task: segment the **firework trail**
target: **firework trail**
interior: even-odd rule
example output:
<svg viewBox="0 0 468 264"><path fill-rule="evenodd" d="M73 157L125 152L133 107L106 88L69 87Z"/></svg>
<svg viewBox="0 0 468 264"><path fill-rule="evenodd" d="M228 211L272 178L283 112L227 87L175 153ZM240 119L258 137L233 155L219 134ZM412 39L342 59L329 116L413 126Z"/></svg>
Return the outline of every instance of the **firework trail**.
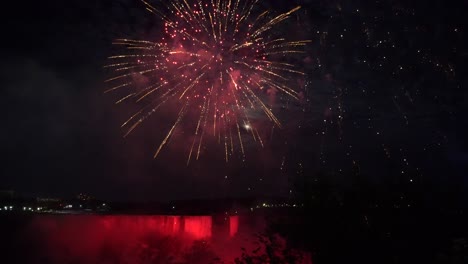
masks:
<svg viewBox="0 0 468 264"><path fill-rule="evenodd" d="M263 141L257 127L249 116L248 112L254 111L263 113L276 127L281 127L281 123L272 111L271 107L261 99L269 88L295 99L298 99L298 92L288 85L288 76L304 75L291 64L284 62L281 58L294 53L302 53L304 47L309 41L290 41L271 33L282 22L287 19L301 7L297 7L287 12L271 16L269 10L253 16L255 6L259 0L200 0L196 1L182 0L162 1L158 8L146 1L142 0L147 10L162 19L164 24L163 37L156 42L146 40L118 39L113 44L126 46L126 53L110 57L111 63L104 67L112 69L116 76L106 80L111 86L105 93L121 91L123 96L118 99L117 104L130 100L142 103L142 107L126 121L122 125L127 135L160 109L170 106L176 106L179 110L178 115L154 154L155 159L173 135L175 129L183 123L193 123L193 140L189 145L187 163L194 158L198 160L202 147L208 136L213 137L223 146L226 162L237 150L245 157L244 144L246 133L263 147ZM150 83L142 87L136 81L137 76L144 76Z"/></svg>

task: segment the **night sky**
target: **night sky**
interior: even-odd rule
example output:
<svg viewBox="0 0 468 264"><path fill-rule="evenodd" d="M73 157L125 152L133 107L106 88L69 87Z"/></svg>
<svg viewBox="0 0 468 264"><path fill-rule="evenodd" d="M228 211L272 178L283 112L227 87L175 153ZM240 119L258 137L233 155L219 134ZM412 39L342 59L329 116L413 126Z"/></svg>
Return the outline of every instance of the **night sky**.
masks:
<svg viewBox="0 0 468 264"><path fill-rule="evenodd" d="M468 118L467 62L468 52L466 13L468 1L375 1L299 0L278 4L274 1L263 1L262 5L279 13L298 5L304 7L279 29L313 41L300 58L302 70L307 73L303 86L305 97L303 101L281 105L278 115L283 121L285 128L276 132L264 149L247 146L246 161L235 159L227 163L216 152L216 146L199 160L186 165L186 154L176 147L168 147L160 157L152 159L161 138L157 136L161 119L153 118L124 140L120 124L127 119L132 105L115 106L115 96L103 94L109 74L103 67L117 50L112 41L117 38L153 39L161 31L159 19L147 11L139 0L55 1L10 2L3 16L1 75L2 103L0 107L3 114L0 133L2 156L0 189L9 189L31 195L70 197L82 192L104 199L119 200L159 200L267 195L293 196L301 179L318 179L341 189L359 189L365 184L389 193L418 193L429 202L435 202L448 192L461 195L468 186Z"/></svg>

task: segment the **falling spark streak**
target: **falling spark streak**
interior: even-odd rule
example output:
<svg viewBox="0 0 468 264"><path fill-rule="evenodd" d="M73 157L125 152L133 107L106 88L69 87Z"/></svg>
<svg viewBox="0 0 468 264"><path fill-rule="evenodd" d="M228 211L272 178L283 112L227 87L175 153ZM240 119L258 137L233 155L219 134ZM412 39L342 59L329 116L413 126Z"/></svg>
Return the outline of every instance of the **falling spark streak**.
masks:
<svg viewBox="0 0 468 264"><path fill-rule="evenodd" d="M259 134L257 129L256 128L252 129L255 130L255 134L256 133L258 138L259 138L260 143L263 149L263 146L264 148L263 142Z"/></svg>
<svg viewBox="0 0 468 264"><path fill-rule="evenodd" d="M196 142L196 137L193 141L192 145L191 146L189 154L187 160L186 165L188 166L190 163L191 158L193 150L193 148Z"/></svg>
<svg viewBox="0 0 468 264"><path fill-rule="evenodd" d="M192 144L187 161L187 165L189 165L191 158L193 150L194 147L196 142L196 138L199 132L200 126L203 119L206 114L207 108L206 109L207 103L206 99L203 105L202 111L199 118L195 132L195 137ZM208 103L209 105L209 100ZM198 160L198 155L197 158Z"/></svg>
<svg viewBox="0 0 468 264"><path fill-rule="evenodd" d="M225 130L224 137L225 153L225 159L227 163L229 161L228 154L227 136L226 129L226 122L224 125L224 132Z"/></svg>
<svg viewBox="0 0 468 264"><path fill-rule="evenodd" d="M243 136L252 137L252 141L264 148L264 143L259 132L259 125L252 116L251 112L259 112L265 115L276 127L281 128L281 122L264 101L267 89L274 89L291 98L299 99L299 92L291 84L291 76L305 76L294 64L283 62L288 55L305 53L303 49L310 41L306 40L291 41L278 36L278 30L272 30L302 7L298 6L284 13L274 16L270 10L265 10L255 14L254 8L260 0L195 0L193 4L186 0L159 0L161 4L156 8L147 0L141 0L146 10L160 18L163 24L163 37L155 41L120 38L113 41L113 45L123 46L127 52L108 57L113 62L103 66L116 74L105 81L111 85L104 93L119 91L119 99L114 103L119 104L132 100L136 103L142 103L143 107L123 123L121 128L127 128L124 138L162 107L176 106L179 111L172 126L161 142L155 153L154 158L158 157L162 149L170 142L176 128L183 122L183 127L193 127L193 140L188 146L187 166L194 156L199 159L207 137L211 137L223 145L226 163L238 149L245 160L246 145ZM233 129L237 129L239 144L235 143ZM140 80L145 80L143 86Z"/></svg>
<svg viewBox="0 0 468 264"><path fill-rule="evenodd" d="M240 132L240 128L238 123L236 123L238 132L239 142L240 142L241 150L244 157L245 155L244 148L242 140L242 137Z"/></svg>
<svg viewBox="0 0 468 264"><path fill-rule="evenodd" d="M132 82L127 82L129 83L124 83L120 85L116 86L113 87L103 92L106 93L107 93L118 89L124 87L128 86L132 84Z"/></svg>
<svg viewBox="0 0 468 264"><path fill-rule="evenodd" d="M197 159L196 157L197 161L199 158L202 144L204 135L205 134L205 130L207 123L207 118L209 113L207 112L205 116L203 128L202 133L200 137L200 139L197 152ZM210 105L210 101L208 101L208 106ZM207 111L209 111L208 109Z"/></svg>
<svg viewBox="0 0 468 264"><path fill-rule="evenodd" d="M129 74L120 75L116 77L111 78L106 80L105 82L108 82L122 78L124 78L135 74L133 73L127 73ZM139 72L137 73L142 75L146 73L155 71L158 69L152 69L148 70Z"/></svg>
<svg viewBox="0 0 468 264"><path fill-rule="evenodd" d="M141 114L143 111L144 110L141 110L139 111L133 115L126 121L121 125L121 128L125 127L127 124L137 116Z"/></svg>
<svg viewBox="0 0 468 264"><path fill-rule="evenodd" d="M180 111L178 117L176 121L170 130L167 134L163 141L161 143L154 156L155 159L159 154L161 150L166 143L168 139L169 139L177 125L179 124L184 114L185 107L183 107Z"/></svg>
<svg viewBox="0 0 468 264"><path fill-rule="evenodd" d="M135 93L130 93L132 94L127 95L119 100L115 102L117 103L114 104L118 104L135 95Z"/></svg>

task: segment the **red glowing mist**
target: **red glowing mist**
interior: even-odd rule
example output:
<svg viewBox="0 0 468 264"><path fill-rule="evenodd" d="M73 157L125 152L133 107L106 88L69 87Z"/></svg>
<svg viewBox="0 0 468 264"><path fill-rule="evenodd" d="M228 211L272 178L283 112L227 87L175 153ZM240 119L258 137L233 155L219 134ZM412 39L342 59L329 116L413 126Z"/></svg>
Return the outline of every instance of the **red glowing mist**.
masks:
<svg viewBox="0 0 468 264"><path fill-rule="evenodd" d="M213 222L211 216L110 216L88 215L52 215L48 216L37 216L33 218L29 227L25 233L28 237L34 234L33 239L39 247L42 255L52 263L67 263L71 260L76 260L80 263L99 263L102 255L114 257L127 263L147 263L136 260L142 255L156 255L162 261L166 258L183 256L184 252L189 251L196 241L208 241L204 244L207 248L214 237L222 243L229 243L228 241L237 231L237 224L233 226L232 221L216 224L236 229L228 232L213 232Z"/></svg>
<svg viewBox="0 0 468 264"><path fill-rule="evenodd" d="M18 251L27 253L31 262L23 261L25 263L35 263L39 260L43 263L134 263L210 263L215 258L219 258L222 263L231 263L245 252L256 258L262 259L267 252L274 252L281 255L286 246L285 241L278 239L280 247L267 250L267 244L262 246L260 251L255 249L259 247L257 235L263 229L257 224L248 224L238 216L231 216L221 221L213 221L213 216L110 216L88 215L37 215L32 218L28 225L23 231L21 241L27 241L27 248L19 248ZM307 258L298 263L312 263Z"/></svg>
<svg viewBox="0 0 468 264"><path fill-rule="evenodd" d="M194 216L190 217L183 217L184 221L184 233L188 234L194 238L195 239L205 239L211 237L212 233L212 220L211 216Z"/></svg>
<svg viewBox="0 0 468 264"><path fill-rule="evenodd" d="M237 234L239 225L239 216L230 216L229 221L229 227L230 237L232 237Z"/></svg>

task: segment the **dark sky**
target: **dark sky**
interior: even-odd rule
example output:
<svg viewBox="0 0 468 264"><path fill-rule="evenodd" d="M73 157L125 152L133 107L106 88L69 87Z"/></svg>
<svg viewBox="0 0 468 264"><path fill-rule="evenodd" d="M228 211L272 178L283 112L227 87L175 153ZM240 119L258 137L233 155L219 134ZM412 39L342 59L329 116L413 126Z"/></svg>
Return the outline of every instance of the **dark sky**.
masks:
<svg viewBox="0 0 468 264"><path fill-rule="evenodd" d="M103 69L108 57L116 53L111 43L116 38L150 38L160 33L158 19L145 10L138 0L66 1L51 1L11 2L2 19L2 58L0 62L3 118L1 123L2 159L0 189L12 189L26 194L68 197L83 192L105 199L170 199L254 195L258 194L285 195L295 192L294 182L299 178L326 177L326 181L343 188L359 188L356 178L350 177L357 168L361 179L380 189L391 190L413 185L429 193L463 190L467 187L468 139L467 44L466 1L326 1L302 0L280 6L264 1L267 8L282 11L299 3L304 8L282 29L312 40L304 57L304 70L308 73L305 84L306 101L300 104L288 105L278 115L287 121L285 126L264 150L249 149L246 162L235 160L227 163L212 152L188 166L177 148L169 148L161 158L152 159L158 140L153 137L158 119L124 140L120 126L128 115L128 108L114 106L115 98L103 94L108 73Z"/></svg>

